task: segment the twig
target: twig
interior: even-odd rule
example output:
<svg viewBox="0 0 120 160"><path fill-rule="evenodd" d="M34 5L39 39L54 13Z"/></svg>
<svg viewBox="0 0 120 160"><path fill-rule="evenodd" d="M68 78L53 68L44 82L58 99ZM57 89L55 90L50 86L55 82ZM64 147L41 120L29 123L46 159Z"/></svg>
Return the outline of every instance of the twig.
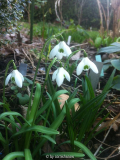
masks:
<svg viewBox="0 0 120 160"><path fill-rule="evenodd" d="M116 152L114 151L117 151L119 147L118 145L118 148L117 148L104 160L108 160L111 156L112 155Z"/></svg>
<svg viewBox="0 0 120 160"><path fill-rule="evenodd" d="M112 128L112 124L109 129L102 142L103 143L104 143L109 133ZM101 144L98 148L94 154L94 156L96 156L103 144Z"/></svg>
<svg viewBox="0 0 120 160"><path fill-rule="evenodd" d="M35 67L33 62L31 60L26 53L22 47L22 50L24 54L30 62L33 68L36 69L36 67Z"/></svg>
<svg viewBox="0 0 120 160"><path fill-rule="evenodd" d="M88 44L89 43L82 43L84 44L79 44L69 47L72 48L78 46L80 46Z"/></svg>

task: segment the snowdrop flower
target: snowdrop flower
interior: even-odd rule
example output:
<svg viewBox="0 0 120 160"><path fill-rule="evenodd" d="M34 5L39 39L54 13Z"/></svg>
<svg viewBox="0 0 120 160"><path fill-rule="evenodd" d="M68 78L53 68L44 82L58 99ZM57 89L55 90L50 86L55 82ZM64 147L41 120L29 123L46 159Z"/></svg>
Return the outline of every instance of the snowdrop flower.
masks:
<svg viewBox="0 0 120 160"><path fill-rule="evenodd" d="M49 56L50 59L54 58L55 56L59 59L62 59L63 56L68 57L72 52L70 48L68 47L64 41L61 42L52 49Z"/></svg>
<svg viewBox="0 0 120 160"><path fill-rule="evenodd" d="M21 88L22 88L22 84L24 80L24 78L22 74L16 69L17 70L13 70L7 77L5 81L5 85L8 85L8 83L11 77L11 80L14 79L17 86Z"/></svg>
<svg viewBox="0 0 120 160"><path fill-rule="evenodd" d="M87 71L91 68L93 71L94 72L97 74L98 72L98 70L95 64L91 61L90 61L88 57L84 57L80 63L78 64L76 72L78 76L79 75L81 74L83 70L86 71Z"/></svg>
<svg viewBox="0 0 120 160"><path fill-rule="evenodd" d="M64 80L65 77L69 82L70 80L70 76L68 72L62 67L61 67L59 68L54 72L52 77L52 81L56 80L57 85L60 86L61 86Z"/></svg>

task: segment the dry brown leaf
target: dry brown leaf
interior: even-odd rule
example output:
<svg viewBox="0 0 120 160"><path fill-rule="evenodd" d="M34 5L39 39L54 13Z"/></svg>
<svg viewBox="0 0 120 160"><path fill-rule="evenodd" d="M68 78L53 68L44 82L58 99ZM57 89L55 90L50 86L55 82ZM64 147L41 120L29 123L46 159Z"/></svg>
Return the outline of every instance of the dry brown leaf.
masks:
<svg viewBox="0 0 120 160"><path fill-rule="evenodd" d="M108 128L109 127L112 125L113 130L116 131L118 130L119 125L119 121L118 117L120 116L120 112L119 114L114 117L114 118L109 120L105 122L102 122L98 127L96 130L97 132L104 128ZM98 120L93 124L94 128L100 120Z"/></svg>
<svg viewBox="0 0 120 160"><path fill-rule="evenodd" d="M80 59L81 51L78 52L69 59L71 60L76 60Z"/></svg>
<svg viewBox="0 0 120 160"><path fill-rule="evenodd" d="M113 123L112 127L115 132L118 130L118 125L115 123Z"/></svg>
<svg viewBox="0 0 120 160"><path fill-rule="evenodd" d="M60 108L62 109L65 103L65 102L69 97L69 96L65 94L62 94L60 95L58 100L60 104ZM75 111L79 110L80 107L78 103L77 103L73 106L75 107Z"/></svg>

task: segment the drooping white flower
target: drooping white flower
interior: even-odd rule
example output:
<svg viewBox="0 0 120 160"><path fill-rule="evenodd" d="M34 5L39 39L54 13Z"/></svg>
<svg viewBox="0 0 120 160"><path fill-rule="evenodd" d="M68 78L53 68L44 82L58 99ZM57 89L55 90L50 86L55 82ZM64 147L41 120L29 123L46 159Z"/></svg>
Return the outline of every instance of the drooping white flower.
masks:
<svg viewBox="0 0 120 160"><path fill-rule="evenodd" d="M72 52L70 48L68 47L64 41L61 42L52 49L49 56L50 59L54 58L55 56L59 59L62 59L63 56L68 57Z"/></svg>
<svg viewBox="0 0 120 160"><path fill-rule="evenodd" d="M69 82L70 80L70 76L68 72L62 67L61 67L59 68L53 73L52 77L52 81L56 80L57 85L60 86L61 86L64 80L65 77Z"/></svg>
<svg viewBox="0 0 120 160"><path fill-rule="evenodd" d="M22 84L24 80L24 78L22 74L16 69L17 70L13 70L7 77L5 81L5 85L8 85L8 83L11 77L11 81L13 77L15 80L16 85L21 88L22 88Z"/></svg>
<svg viewBox="0 0 120 160"><path fill-rule="evenodd" d="M76 71L77 75L80 75L84 69L84 71L87 71L91 68L93 71L94 72L97 74L98 72L98 70L95 64L90 60L89 59L88 57L84 57L80 63L78 65Z"/></svg>

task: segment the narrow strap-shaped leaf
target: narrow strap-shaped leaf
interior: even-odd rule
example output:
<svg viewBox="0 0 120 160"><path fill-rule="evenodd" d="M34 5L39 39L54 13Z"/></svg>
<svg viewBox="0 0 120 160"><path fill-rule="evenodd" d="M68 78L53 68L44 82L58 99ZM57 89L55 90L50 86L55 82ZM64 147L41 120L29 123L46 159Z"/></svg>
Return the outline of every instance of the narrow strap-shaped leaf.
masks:
<svg viewBox="0 0 120 160"><path fill-rule="evenodd" d="M33 103L29 117L29 121L32 123L34 123L35 117L36 119L36 114L38 107L41 94L41 86L38 82L36 85L36 89L34 98Z"/></svg>
<svg viewBox="0 0 120 160"><path fill-rule="evenodd" d="M10 153L3 158L2 160L13 160L18 157L24 157L24 152L14 152Z"/></svg>
<svg viewBox="0 0 120 160"><path fill-rule="evenodd" d="M51 142L55 144L56 144L55 140L49 136L47 135L43 135L40 137L43 137L50 141Z"/></svg>
<svg viewBox="0 0 120 160"><path fill-rule="evenodd" d="M6 141L2 135L0 131L0 140L4 145L6 142Z"/></svg>
<svg viewBox="0 0 120 160"><path fill-rule="evenodd" d="M53 97L53 101L57 98L62 94L69 93L67 90L61 90L57 91Z"/></svg>
<svg viewBox="0 0 120 160"><path fill-rule="evenodd" d="M115 74L116 69L114 69L111 75L104 88L102 92L108 91L110 88Z"/></svg>
<svg viewBox="0 0 120 160"><path fill-rule="evenodd" d="M24 152L25 156L25 160L33 160L31 153L29 149L25 149Z"/></svg>
<svg viewBox="0 0 120 160"><path fill-rule="evenodd" d="M32 127L22 129L16 133L11 136L13 137L19 135L23 133L29 132L30 131L34 131L43 133L48 134L59 134L59 132L54 129L45 127L43 126L39 126L35 125L37 126L30 126Z"/></svg>
<svg viewBox="0 0 120 160"><path fill-rule="evenodd" d="M78 147L84 151L91 159L92 160L97 160L95 157L87 147L81 143L77 141L74 141L74 145L78 146ZM70 141L66 141L66 143L70 143Z"/></svg>
<svg viewBox="0 0 120 160"><path fill-rule="evenodd" d="M5 117L8 116L12 115L13 116L20 116L27 124L31 125L21 114L17 112L9 111L10 112L5 112L0 115L0 120Z"/></svg>

